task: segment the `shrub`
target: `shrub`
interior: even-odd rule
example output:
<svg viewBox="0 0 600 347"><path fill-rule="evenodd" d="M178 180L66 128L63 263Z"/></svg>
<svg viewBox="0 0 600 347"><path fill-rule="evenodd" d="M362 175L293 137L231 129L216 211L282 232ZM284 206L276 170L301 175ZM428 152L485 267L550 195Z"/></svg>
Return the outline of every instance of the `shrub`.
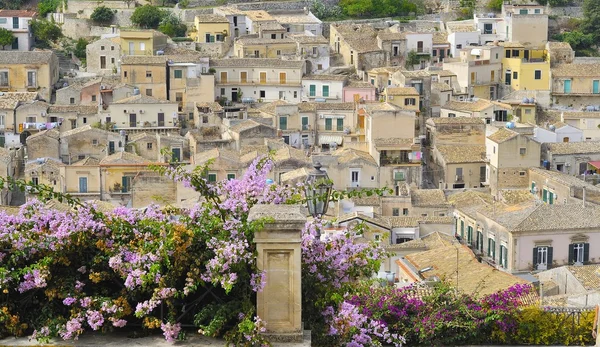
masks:
<svg viewBox="0 0 600 347"><path fill-rule="evenodd" d="M38 9L40 17L43 18L49 13L56 12L56 10L60 4L62 2L59 0L43 0L38 3Z"/></svg>
<svg viewBox="0 0 600 347"><path fill-rule="evenodd" d="M13 33L9 30L4 28L0 28L0 45L4 51L5 46L11 45L14 41L14 37Z"/></svg>
<svg viewBox="0 0 600 347"><path fill-rule="evenodd" d="M48 46L50 42L55 42L62 37L62 30L54 22L46 20L35 20L35 19L30 22L30 25L36 42L43 46Z"/></svg>
<svg viewBox="0 0 600 347"><path fill-rule="evenodd" d="M161 21L165 16L164 11L155 6L150 5L146 4L146 5L136 8L132 16L131 17L131 21L136 25L143 28L147 28L156 29L159 25Z"/></svg>
<svg viewBox="0 0 600 347"><path fill-rule="evenodd" d="M187 27L181 20L180 18L172 14L169 14L162 19L159 26L158 25L158 30L164 34L173 37L183 37L186 35Z"/></svg>
<svg viewBox="0 0 600 347"><path fill-rule="evenodd" d="M503 0L489 0L487 4L487 6L490 10L494 11L499 12L502 10Z"/></svg>
<svg viewBox="0 0 600 347"><path fill-rule="evenodd" d="M96 8L95 8L93 12L90 17L93 21L99 24L108 24L112 22L114 15L115 11L105 6L100 6Z"/></svg>
<svg viewBox="0 0 600 347"><path fill-rule="evenodd" d="M76 57L80 59L85 59L86 57L86 48L89 43L86 39L82 38L78 39L75 45L73 52Z"/></svg>

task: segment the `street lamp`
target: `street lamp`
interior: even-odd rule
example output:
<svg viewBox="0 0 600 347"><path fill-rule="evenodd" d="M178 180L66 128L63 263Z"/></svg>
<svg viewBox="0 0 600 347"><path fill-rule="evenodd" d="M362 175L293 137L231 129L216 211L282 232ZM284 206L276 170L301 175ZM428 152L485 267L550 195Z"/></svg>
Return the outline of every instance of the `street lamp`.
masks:
<svg viewBox="0 0 600 347"><path fill-rule="evenodd" d="M315 162L314 167L315 171L310 172L305 182L305 193L309 214L316 218L326 214L333 185L326 172L322 170L320 162ZM318 236L320 239L320 232Z"/></svg>

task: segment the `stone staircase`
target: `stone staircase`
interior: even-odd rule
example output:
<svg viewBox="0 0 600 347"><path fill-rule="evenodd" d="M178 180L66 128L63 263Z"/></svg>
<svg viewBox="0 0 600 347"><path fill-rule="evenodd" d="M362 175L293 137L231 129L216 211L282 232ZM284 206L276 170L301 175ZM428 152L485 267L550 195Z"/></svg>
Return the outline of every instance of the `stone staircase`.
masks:
<svg viewBox="0 0 600 347"><path fill-rule="evenodd" d="M53 52L57 55L59 63L59 69L60 73L65 74L75 72L79 70L79 66L73 62L71 58L63 53L64 52L56 51L56 50Z"/></svg>

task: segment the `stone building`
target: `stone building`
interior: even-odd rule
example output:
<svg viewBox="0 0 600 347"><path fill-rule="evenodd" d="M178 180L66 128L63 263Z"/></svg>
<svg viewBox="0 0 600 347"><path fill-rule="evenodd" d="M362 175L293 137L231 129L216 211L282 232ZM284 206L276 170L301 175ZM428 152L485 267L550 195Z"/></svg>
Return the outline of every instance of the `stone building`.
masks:
<svg viewBox="0 0 600 347"><path fill-rule="evenodd" d="M119 37L108 37L92 42L86 46L86 62L87 72L94 73L98 75L118 75L120 68L121 46Z"/></svg>
<svg viewBox="0 0 600 347"><path fill-rule="evenodd" d="M112 132L86 125L75 129L63 132L60 136L60 157L63 162L70 164L80 160L90 157L100 160L122 149L124 140L119 133Z"/></svg>
<svg viewBox="0 0 600 347"><path fill-rule="evenodd" d="M60 159L59 140L60 135L59 131L55 129L45 130L30 136L26 139L27 153L29 159L46 158Z"/></svg>
<svg viewBox="0 0 600 347"><path fill-rule="evenodd" d="M58 81L59 75L58 57L51 51L0 51L0 91L15 92L31 92L36 91L42 99L50 101L54 84Z"/></svg>

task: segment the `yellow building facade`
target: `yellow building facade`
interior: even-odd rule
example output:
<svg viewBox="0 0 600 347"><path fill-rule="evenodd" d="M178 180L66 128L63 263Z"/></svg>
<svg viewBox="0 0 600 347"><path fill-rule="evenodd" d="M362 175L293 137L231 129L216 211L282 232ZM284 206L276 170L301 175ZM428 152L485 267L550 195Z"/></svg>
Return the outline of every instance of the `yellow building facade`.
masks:
<svg viewBox="0 0 600 347"><path fill-rule="evenodd" d="M203 14L195 17L194 23L196 31L191 37L197 42L204 43L221 42L225 41L225 38L230 35L229 30L230 24L228 20L225 16L210 14Z"/></svg>
<svg viewBox="0 0 600 347"><path fill-rule="evenodd" d="M166 47L168 36L161 33L155 30L123 30L120 32L121 48L123 55L138 55L149 56L156 55L156 52L162 50Z"/></svg>
<svg viewBox="0 0 600 347"><path fill-rule="evenodd" d="M121 64L121 81L139 88L140 94L163 100L167 100L167 60L165 56L123 56Z"/></svg>
<svg viewBox="0 0 600 347"><path fill-rule="evenodd" d="M550 70L550 60L546 50L536 49L530 49L521 47L505 47L504 56L502 60L503 72L501 77L505 85L509 86L514 90L550 90L551 81Z"/></svg>
<svg viewBox="0 0 600 347"><path fill-rule="evenodd" d="M419 108L420 97L418 91L413 87L396 87L392 88L386 88L383 94L385 102L396 105L403 109L407 110L420 111Z"/></svg>
<svg viewBox="0 0 600 347"><path fill-rule="evenodd" d="M297 52L297 46L296 42L290 39L240 38L234 43L234 53L237 58L280 58L284 55L295 55Z"/></svg>
<svg viewBox="0 0 600 347"><path fill-rule="evenodd" d="M59 77L59 68L58 59L54 53L50 51L0 51L0 91L5 92L37 92L43 100L50 100L52 92L53 84L57 82Z"/></svg>

